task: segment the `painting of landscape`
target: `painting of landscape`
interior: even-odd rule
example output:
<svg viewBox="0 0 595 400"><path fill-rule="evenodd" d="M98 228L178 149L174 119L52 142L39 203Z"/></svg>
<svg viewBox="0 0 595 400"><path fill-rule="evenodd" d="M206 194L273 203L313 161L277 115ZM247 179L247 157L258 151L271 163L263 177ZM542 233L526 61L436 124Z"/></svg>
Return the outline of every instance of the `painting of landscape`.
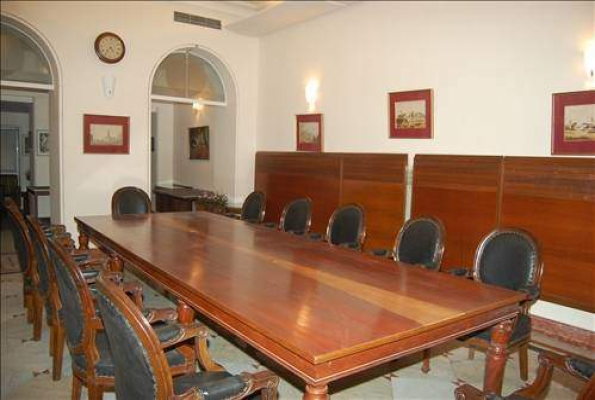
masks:
<svg viewBox="0 0 595 400"><path fill-rule="evenodd" d="M318 142L319 138L319 122L299 122L298 137L299 143L309 144L313 144Z"/></svg>
<svg viewBox="0 0 595 400"><path fill-rule="evenodd" d="M564 141L576 142L577 141L595 141L595 104L585 104L581 105L569 105L564 107Z"/></svg>
<svg viewBox="0 0 595 400"><path fill-rule="evenodd" d="M124 141L124 128L122 125L100 124L91 124L90 131L90 141L91 145L96 146L114 146L123 145Z"/></svg>
<svg viewBox="0 0 595 400"><path fill-rule="evenodd" d="M397 129L426 129L426 100L412 100L410 101L399 101L395 103L396 112L395 125Z"/></svg>

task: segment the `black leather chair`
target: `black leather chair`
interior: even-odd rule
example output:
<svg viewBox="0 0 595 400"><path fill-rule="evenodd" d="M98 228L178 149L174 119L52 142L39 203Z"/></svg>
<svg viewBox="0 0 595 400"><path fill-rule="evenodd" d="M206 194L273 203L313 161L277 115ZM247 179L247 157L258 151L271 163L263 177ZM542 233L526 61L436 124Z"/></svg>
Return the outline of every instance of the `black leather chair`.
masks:
<svg viewBox="0 0 595 400"><path fill-rule="evenodd" d="M87 386L90 400L101 400L104 391L113 391L115 372L113 358L113 353L104 330L103 325L94 304L94 288L90 288L81 271L67 252L54 238L49 243L49 255L55 276L60 299L59 317L65 330L66 340L72 361L73 378L72 399L80 399L82 385ZM160 325L156 330L161 347L169 349L165 355L173 374L186 374L195 371L195 351L188 351L183 347L173 347L189 340L197 341L200 332L197 324L180 324L171 323ZM145 309L141 312L150 323L171 321L177 317L175 310L169 309L158 310ZM103 272L120 285L123 292L138 292L134 284L122 284L120 275L113 272ZM142 296L133 294L137 305L141 307Z"/></svg>
<svg viewBox="0 0 595 400"><path fill-rule="evenodd" d="M335 210L331 216L328 223L324 239L327 243L353 249L360 250L364 242L366 233L365 214L363 207L358 204L352 203L340 207ZM323 240L322 235L318 233L314 233L308 236L313 240Z"/></svg>
<svg viewBox="0 0 595 400"><path fill-rule="evenodd" d="M397 235L393 249L391 251L385 250L373 250L372 254L392 258L396 261L414 265L419 265L426 269L435 271L439 271L444 251L444 246L446 233L442 223L438 218L427 216L422 216L407 221L402 227Z"/></svg>
<svg viewBox="0 0 595 400"><path fill-rule="evenodd" d="M142 189L131 186L119 188L113 195L111 203L112 215L143 214L151 213L151 201L149 197Z"/></svg>
<svg viewBox="0 0 595 400"><path fill-rule="evenodd" d="M98 292L97 301L112 352L115 372L115 391L118 399L186 399L215 400L243 398L257 391L262 391L262 399L273 399L277 396L278 377L267 371L250 374L232 375L211 360L206 352L198 360L207 371L193 372L183 376L172 378L167 358L158 339L148 322L130 300L112 283L101 276L97 284ZM205 328L200 326L200 348L206 349L208 333Z"/></svg>
<svg viewBox="0 0 595 400"><path fill-rule="evenodd" d="M473 271L473 279L479 282L498 286L525 293L527 298L517 319L509 340L508 349L519 351L520 376L524 380L528 380L528 348L531 331L531 320L529 316L529 308L540 296L540 284L543 268L538 244L531 234L523 230L511 228L498 228L487 235L480 244L476 252ZM459 339L465 340L470 347L470 358L473 358L475 348L488 350L490 342L490 329L486 329ZM429 369L429 360L425 359L422 369L426 373Z"/></svg>
<svg viewBox="0 0 595 400"><path fill-rule="evenodd" d="M240 217L240 219L248 222L257 223L262 223L265 214L266 202L266 197L264 193L260 191L254 191L247 196L242 206Z"/></svg>
<svg viewBox="0 0 595 400"><path fill-rule="evenodd" d="M294 200L285 206L282 212L279 225L272 223L266 223L265 226L272 228L278 228L279 230L297 235L303 235L309 232L311 223L312 207L312 203L310 198L301 198Z"/></svg>
<svg viewBox="0 0 595 400"><path fill-rule="evenodd" d="M467 383L455 389L455 399L460 400L524 400L543 399L551 382L553 370L555 368L578 379L586 383L577 396L577 400L589 400L595 398L595 361L568 355L562 355L546 351L541 351L539 355L539 366L535 380L528 386L518 390L507 396L502 396L490 393L485 393Z"/></svg>

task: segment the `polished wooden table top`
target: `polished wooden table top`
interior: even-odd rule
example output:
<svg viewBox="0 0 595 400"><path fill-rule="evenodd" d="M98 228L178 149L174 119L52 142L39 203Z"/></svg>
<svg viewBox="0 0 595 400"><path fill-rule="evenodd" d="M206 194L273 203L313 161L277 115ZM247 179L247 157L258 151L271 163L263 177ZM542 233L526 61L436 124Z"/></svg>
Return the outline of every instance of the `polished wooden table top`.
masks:
<svg viewBox="0 0 595 400"><path fill-rule="evenodd" d="M110 249L192 305L306 379L313 381L347 374L339 360L368 352L370 356L361 360L362 365L400 351L393 344L434 332L444 332L428 340L436 340L492 324L517 313L519 302L525 297L518 293L437 272L433 272L280 232L206 212L189 213L164 213L128 216L97 216L76 218L80 230L95 242ZM462 323L484 315L485 319Z"/></svg>

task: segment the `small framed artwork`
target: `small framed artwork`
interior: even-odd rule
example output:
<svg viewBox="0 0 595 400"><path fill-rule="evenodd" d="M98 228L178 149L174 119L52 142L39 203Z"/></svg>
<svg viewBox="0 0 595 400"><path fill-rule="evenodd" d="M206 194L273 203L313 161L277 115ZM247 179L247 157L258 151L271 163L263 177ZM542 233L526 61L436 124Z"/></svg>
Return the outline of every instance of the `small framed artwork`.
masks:
<svg viewBox="0 0 595 400"><path fill-rule="evenodd" d="M50 150L49 147L49 131L47 130L38 130L36 131L37 137L37 155L40 156L45 156L49 155Z"/></svg>
<svg viewBox="0 0 595 400"><path fill-rule="evenodd" d="M209 126L202 126L200 127L195 127L189 128L189 158L192 160L210 160L210 141Z"/></svg>
<svg viewBox="0 0 595 400"><path fill-rule="evenodd" d="M552 115L552 149L551 153L554 155L595 155L595 90L553 94Z"/></svg>
<svg viewBox="0 0 595 400"><path fill-rule="evenodd" d="M112 116L85 114L83 119L84 143L84 153L119 154L129 154L129 117L123 116Z"/></svg>
<svg viewBox="0 0 595 400"><path fill-rule="evenodd" d="M432 138L433 112L433 93L432 89L389 93L389 138L399 138L428 139Z"/></svg>
<svg viewBox="0 0 595 400"><path fill-rule="evenodd" d="M323 148L322 143L323 139L322 118L322 114L305 114L303 115L296 115L296 133L297 151L308 151L321 152Z"/></svg>

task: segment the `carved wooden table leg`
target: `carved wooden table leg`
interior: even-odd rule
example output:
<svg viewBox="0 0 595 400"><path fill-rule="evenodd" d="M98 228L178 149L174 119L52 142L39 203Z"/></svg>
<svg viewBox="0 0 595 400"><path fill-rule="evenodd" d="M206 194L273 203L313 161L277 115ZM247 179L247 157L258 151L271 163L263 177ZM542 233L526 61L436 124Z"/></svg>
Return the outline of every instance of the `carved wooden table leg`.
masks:
<svg viewBox="0 0 595 400"><path fill-rule="evenodd" d="M178 300L177 313L178 311L178 321L181 323L186 324L191 323L194 321L195 315L195 311L183 301Z"/></svg>
<svg viewBox="0 0 595 400"><path fill-rule="evenodd" d="M491 341L487 356L485 367L484 382L484 393L494 393L500 395L501 393L505 368L507 359L507 349L508 343L512 330L514 319L501 322L492 328L491 333Z"/></svg>
<svg viewBox="0 0 595 400"><path fill-rule="evenodd" d="M123 272L124 268L124 264L122 259L115 254L111 254L109 262L110 266L110 270L114 272Z"/></svg>
<svg viewBox="0 0 595 400"><path fill-rule="evenodd" d="M319 386L306 385L306 390L303 397L303 400L329 400L328 391L328 385L324 384Z"/></svg>
<svg viewBox="0 0 595 400"><path fill-rule="evenodd" d="M89 248L88 246L89 240L88 236L85 233L81 232L80 231L78 239L79 243L79 249L86 250L90 249Z"/></svg>

